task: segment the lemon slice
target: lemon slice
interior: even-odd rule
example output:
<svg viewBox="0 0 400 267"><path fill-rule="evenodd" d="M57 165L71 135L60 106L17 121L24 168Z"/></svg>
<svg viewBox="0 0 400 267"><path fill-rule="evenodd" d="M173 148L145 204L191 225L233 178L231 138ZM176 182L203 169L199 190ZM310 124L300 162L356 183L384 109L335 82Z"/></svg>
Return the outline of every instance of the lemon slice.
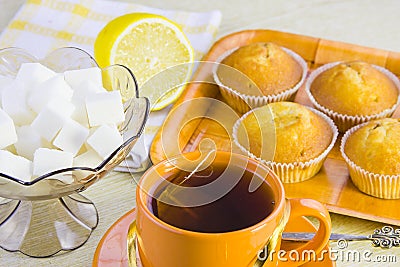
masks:
<svg viewBox="0 0 400 267"><path fill-rule="evenodd" d="M94 52L95 58L101 68L113 64L121 64L129 68L135 76L138 82L140 95L148 97L150 101L152 110L158 110L163 108L176 100L184 89L184 85L190 78L194 53L189 41L178 25L162 16L144 13L133 13L118 17L110 22L101 30L96 39L94 47Z"/></svg>

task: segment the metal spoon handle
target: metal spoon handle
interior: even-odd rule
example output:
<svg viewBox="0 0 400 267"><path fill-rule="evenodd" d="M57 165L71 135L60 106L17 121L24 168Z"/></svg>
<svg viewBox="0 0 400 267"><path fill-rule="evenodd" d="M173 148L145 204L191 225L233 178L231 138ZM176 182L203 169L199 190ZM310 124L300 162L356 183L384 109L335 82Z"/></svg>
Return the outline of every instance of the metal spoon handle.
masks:
<svg viewBox="0 0 400 267"><path fill-rule="evenodd" d="M380 229L376 229L373 234L367 236L359 235L338 234L334 233L330 234L330 240L336 241L341 240L352 241L356 241L371 240L373 245L376 247L387 248L396 247L400 247L400 228L396 229L390 226L384 226ZM302 242L306 242L314 237L315 233L301 232L292 233L284 232L282 235L282 239L285 240Z"/></svg>
<svg viewBox="0 0 400 267"><path fill-rule="evenodd" d="M294 233L289 232L285 232L281 235L283 240L291 241L295 241L306 242L310 240L314 237L315 233L303 232L292 232ZM354 235L342 234L332 233L329 239L333 241L337 241L343 239L347 240L348 241L355 241L359 240L360 241L365 240L369 240L371 239L367 236Z"/></svg>

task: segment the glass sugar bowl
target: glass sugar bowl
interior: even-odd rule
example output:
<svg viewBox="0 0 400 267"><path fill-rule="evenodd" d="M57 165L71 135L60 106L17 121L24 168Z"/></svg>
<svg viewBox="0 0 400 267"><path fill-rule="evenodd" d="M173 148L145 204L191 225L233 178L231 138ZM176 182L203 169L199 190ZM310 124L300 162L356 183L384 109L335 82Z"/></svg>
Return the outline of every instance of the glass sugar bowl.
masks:
<svg viewBox="0 0 400 267"><path fill-rule="evenodd" d="M29 256L36 257L47 257L62 251L70 251L81 246L86 242L98 223L98 215L95 205L80 193L106 175L123 161L130 151L143 131L149 112L149 102L147 98L139 97L138 88L135 78L129 69L121 65L113 65L101 69L101 76L104 88L109 91L119 90L122 98L124 114L124 121L117 127L122 139L122 144L115 148L110 155L93 166L75 166L54 170L41 175L29 181L0 172L0 247L8 251L19 251ZM7 48L0 50L0 75L14 78L23 63L29 63L38 62L57 73L73 70L98 67L96 61L86 52L78 48L70 47L64 47L53 51L43 59L39 60L22 49L16 48ZM51 157L45 159L49 161L55 160Z"/></svg>

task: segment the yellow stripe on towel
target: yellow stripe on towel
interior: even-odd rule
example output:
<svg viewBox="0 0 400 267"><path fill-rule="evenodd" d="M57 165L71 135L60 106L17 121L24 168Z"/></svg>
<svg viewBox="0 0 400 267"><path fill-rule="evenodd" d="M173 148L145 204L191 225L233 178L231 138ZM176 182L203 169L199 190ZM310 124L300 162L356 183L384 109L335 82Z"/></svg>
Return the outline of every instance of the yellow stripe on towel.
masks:
<svg viewBox="0 0 400 267"><path fill-rule="evenodd" d="M94 43L95 39L96 38L93 38L68 32L69 31L61 31L63 30L58 31L53 29L41 26L31 23L25 21L15 20L9 25L9 29L14 29L28 31L36 34L45 36L52 37L69 41L72 41L79 44L83 44L90 45Z"/></svg>

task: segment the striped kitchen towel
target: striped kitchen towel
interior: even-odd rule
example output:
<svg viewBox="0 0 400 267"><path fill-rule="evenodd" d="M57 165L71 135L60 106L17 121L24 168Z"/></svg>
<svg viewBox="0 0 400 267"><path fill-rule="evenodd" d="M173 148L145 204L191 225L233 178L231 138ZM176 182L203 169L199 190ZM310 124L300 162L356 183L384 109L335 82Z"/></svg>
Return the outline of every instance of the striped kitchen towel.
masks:
<svg viewBox="0 0 400 267"><path fill-rule="evenodd" d="M201 13L159 9L131 3L102 0L27 0L0 35L0 48L12 46L23 48L40 59L56 48L67 46L75 46L83 49L93 56L93 46L98 32L112 19L121 15L134 12L144 12L162 15L178 23L186 34L195 50L195 59L199 60L212 44L221 21L221 13L217 10ZM128 158L115 170L138 172L145 170L150 164L148 153L150 145L157 131L168 113L169 107L162 110L151 113L144 133L133 149Z"/></svg>

